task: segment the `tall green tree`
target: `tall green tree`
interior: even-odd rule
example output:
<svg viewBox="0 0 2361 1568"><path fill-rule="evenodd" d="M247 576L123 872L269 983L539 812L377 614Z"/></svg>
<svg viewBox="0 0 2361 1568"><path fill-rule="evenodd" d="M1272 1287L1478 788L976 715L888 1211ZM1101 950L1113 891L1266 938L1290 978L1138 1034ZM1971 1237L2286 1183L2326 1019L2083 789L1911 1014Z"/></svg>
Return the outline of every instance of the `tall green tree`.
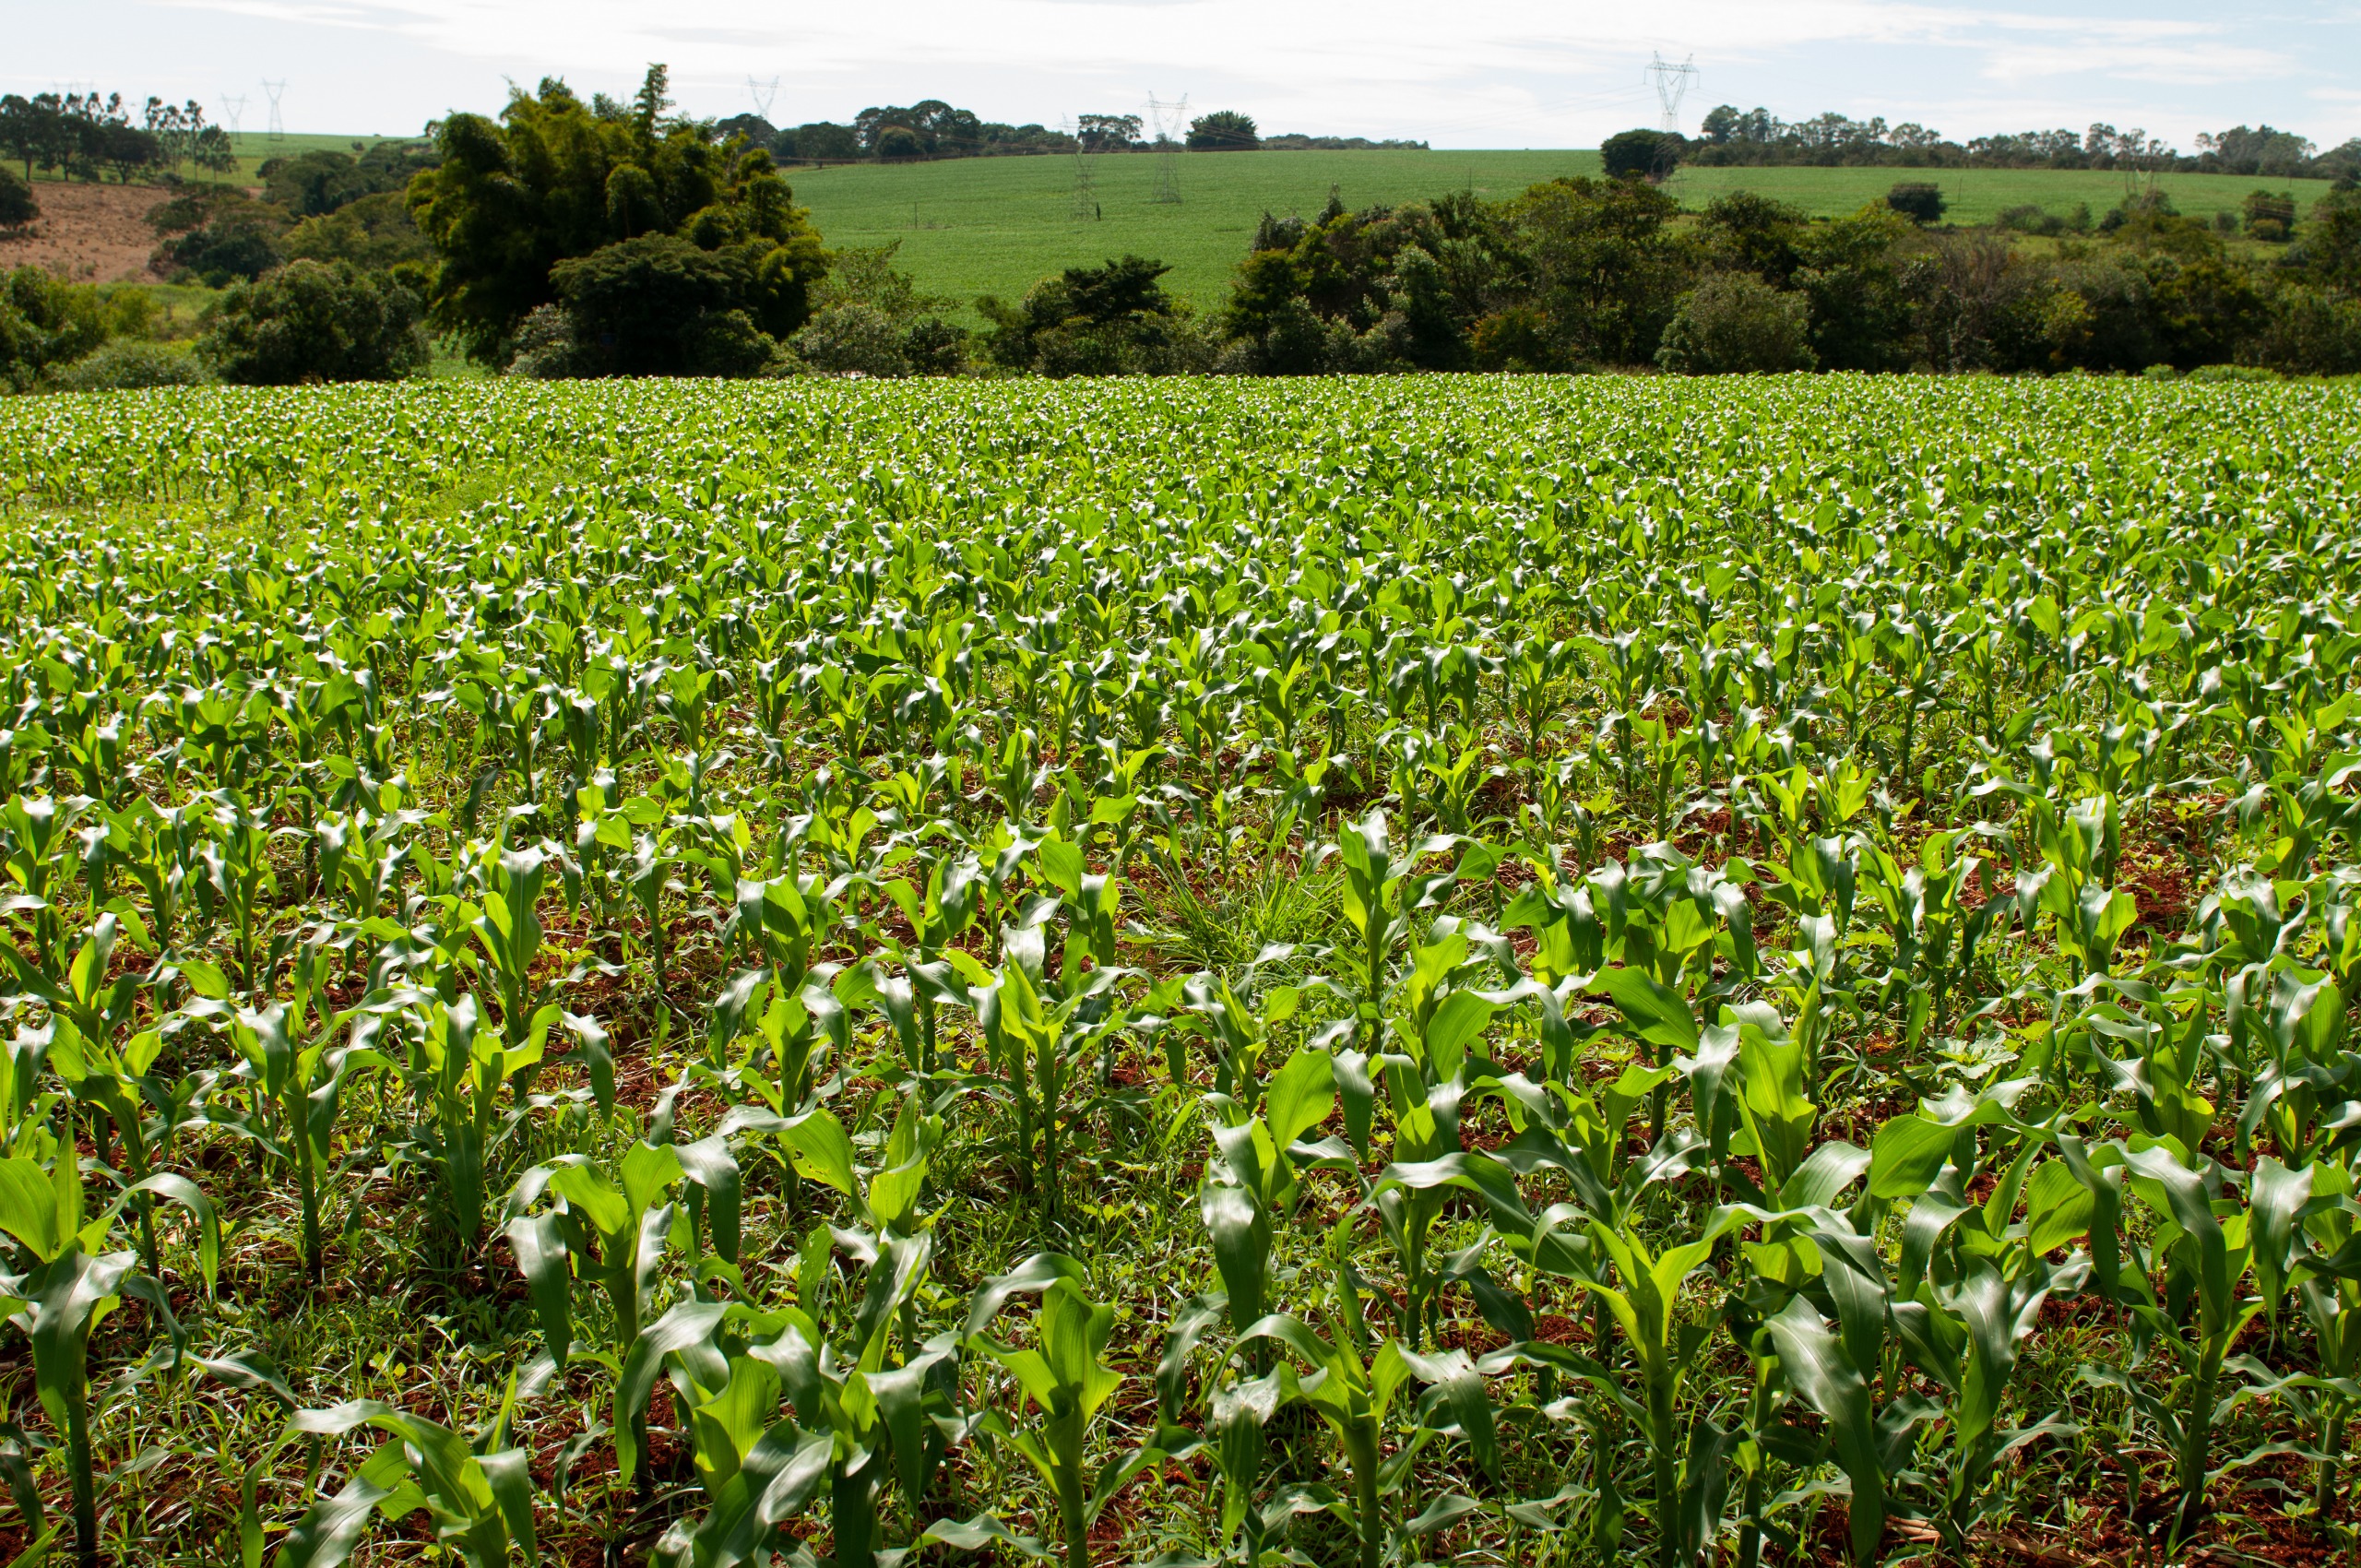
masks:
<svg viewBox="0 0 2361 1568"><path fill-rule="evenodd" d="M826 270L822 241L765 150L716 139L699 124L667 117L667 73L656 65L631 102L583 101L562 80L544 78L534 94L516 93L498 119L454 113L437 130L440 166L413 177L409 197L420 227L440 254L429 291L432 319L461 339L472 358L501 361L526 315L558 297L551 273L557 263L647 235L671 235L707 252L735 251L753 292L739 303L773 336L793 331L809 315L809 289Z"/></svg>

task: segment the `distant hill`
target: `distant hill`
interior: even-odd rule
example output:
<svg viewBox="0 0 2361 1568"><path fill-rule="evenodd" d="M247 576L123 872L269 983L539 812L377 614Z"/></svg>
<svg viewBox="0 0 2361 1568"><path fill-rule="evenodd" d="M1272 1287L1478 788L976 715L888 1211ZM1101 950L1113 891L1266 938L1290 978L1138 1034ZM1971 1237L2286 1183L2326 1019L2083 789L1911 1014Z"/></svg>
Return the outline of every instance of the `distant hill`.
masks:
<svg viewBox="0 0 2361 1568"><path fill-rule="evenodd" d="M1596 150L1441 151L1351 149L1178 155L1179 205L1157 203L1157 158L1133 154L1100 156L1092 168L1094 219L1074 216L1075 160L1050 156L792 169L788 177L831 246L873 246L902 240L898 260L925 291L967 302L987 292L1013 300L1037 280L1065 267L1135 252L1172 265L1166 286L1204 309L1218 306L1263 213L1316 215L1334 187L1347 207L1421 199L1463 187L1497 198L1558 175L1599 173ZM2010 208L2033 205L2066 217L2078 203L2101 215L2124 196L2122 174L2083 171L1773 167L1680 169L1668 186L1686 207L1701 208L1721 192L1749 188L1791 202L1814 215L1837 215L1880 199L1899 178L1931 180L1941 187L1952 223L1985 223ZM2296 193L2300 211L2329 186L2326 181L2267 181L2243 175L2166 174L2160 187L2187 213L2236 210L2248 191L2264 187Z"/></svg>

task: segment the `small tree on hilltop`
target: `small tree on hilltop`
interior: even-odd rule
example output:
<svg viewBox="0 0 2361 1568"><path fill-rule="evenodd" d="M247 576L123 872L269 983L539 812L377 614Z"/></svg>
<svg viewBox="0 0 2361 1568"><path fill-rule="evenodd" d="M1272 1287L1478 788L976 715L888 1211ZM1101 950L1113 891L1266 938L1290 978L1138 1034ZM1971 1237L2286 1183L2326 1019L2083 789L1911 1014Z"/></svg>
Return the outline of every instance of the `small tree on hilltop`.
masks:
<svg viewBox="0 0 2361 1568"><path fill-rule="evenodd" d="M1677 133L1650 129L1633 129L1609 137L1600 146L1604 172L1611 179L1639 177L1660 182L1677 167L1688 143Z"/></svg>
<svg viewBox="0 0 2361 1568"><path fill-rule="evenodd" d="M1191 150L1252 150L1262 145L1257 124L1252 117L1235 111L1216 111L1192 120L1185 140L1185 147Z"/></svg>
<svg viewBox="0 0 2361 1568"><path fill-rule="evenodd" d="M1948 206L1937 184L1920 182L1898 183L1891 188L1886 198L1887 207L1922 227L1929 226L1940 220Z"/></svg>

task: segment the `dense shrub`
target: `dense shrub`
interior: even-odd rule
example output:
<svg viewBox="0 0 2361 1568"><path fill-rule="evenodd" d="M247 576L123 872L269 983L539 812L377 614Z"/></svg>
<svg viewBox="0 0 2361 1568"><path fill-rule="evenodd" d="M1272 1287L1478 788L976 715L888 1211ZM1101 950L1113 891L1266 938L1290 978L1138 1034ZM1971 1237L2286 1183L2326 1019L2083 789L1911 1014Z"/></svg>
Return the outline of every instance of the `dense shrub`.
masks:
<svg viewBox="0 0 2361 1568"><path fill-rule="evenodd" d="M249 283L232 287L198 345L198 351L222 380L245 386L397 379L422 370L430 358L419 299L410 290L388 278L362 272L349 264L297 260Z"/></svg>
<svg viewBox="0 0 2361 1568"><path fill-rule="evenodd" d="M651 234L560 263L551 275L575 346L577 374L744 376L758 374L776 353L777 344L757 324L752 310L763 291L754 259L742 247L708 251L677 236Z"/></svg>
<svg viewBox="0 0 2361 1568"><path fill-rule="evenodd" d="M1884 201L1888 208L1923 227L1939 222L1948 207L1938 184L1922 182L1904 182L1892 185Z"/></svg>
<svg viewBox="0 0 2361 1568"><path fill-rule="evenodd" d="M1600 149L1604 172L1610 179L1638 176L1659 180L1670 174L1680 161L1687 142L1679 133L1637 128L1607 137Z"/></svg>
<svg viewBox="0 0 2361 1568"><path fill-rule="evenodd" d="M1655 357L1665 369L1686 374L1773 373L1812 369L1817 360L1810 346L1809 302L1800 294L1777 290L1749 273L1722 273L1709 278L1682 298Z"/></svg>
<svg viewBox="0 0 2361 1568"><path fill-rule="evenodd" d="M1159 279L1170 268L1153 260L1128 255L1096 267L1074 267L1038 284L1014 307L990 297L978 301L979 309L995 325L988 344L992 358L1003 365L1059 377L1081 374L1174 374L1210 368L1213 351L1180 305L1165 293Z"/></svg>
<svg viewBox="0 0 2361 1568"><path fill-rule="evenodd" d="M206 384L209 379L203 362L189 351L153 342L119 339L107 342L78 361L53 369L45 378L46 384L63 391L125 390Z"/></svg>
<svg viewBox="0 0 2361 1568"><path fill-rule="evenodd" d="M106 307L98 289L63 282L41 268L27 266L0 275L0 387L20 391L32 385L45 368L76 361L99 346L108 336Z"/></svg>
<svg viewBox="0 0 2361 1568"><path fill-rule="evenodd" d="M12 171L0 167L0 230L20 229L39 217L40 209L30 185Z"/></svg>

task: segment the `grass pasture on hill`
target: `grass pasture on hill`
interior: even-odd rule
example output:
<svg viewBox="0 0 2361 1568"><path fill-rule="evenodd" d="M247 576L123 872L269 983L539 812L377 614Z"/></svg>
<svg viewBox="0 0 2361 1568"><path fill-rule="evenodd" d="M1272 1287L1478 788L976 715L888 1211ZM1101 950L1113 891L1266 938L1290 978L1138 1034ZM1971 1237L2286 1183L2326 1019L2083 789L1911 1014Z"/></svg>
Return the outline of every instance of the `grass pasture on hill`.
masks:
<svg viewBox="0 0 2361 1568"><path fill-rule="evenodd" d="M1667 186L1686 208L1699 208L1726 191L1753 190L1792 204L1815 216L1836 216L1882 199L1896 183L1919 180L1939 184L1948 205L1944 221L1964 225L1987 224L2010 208L2032 204L2065 219L2078 204L2087 204L2094 220L2124 200L2128 187L2122 174L2105 171L1982 169L1916 170L1880 168L1691 168L1679 170ZM2218 211L2241 212L2244 197L2256 189L2292 193L2296 197L2299 218L2331 184L2325 180L2274 180L2224 174L2183 173L2163 175L2157 185L2184 214L2208 219Z"/></svg>
<svg viewBox="0 0 2361 1568"><path fill-rule="evenodd" d="M1447 153L1370 149L1179 156L1180 203L1157 203L1157 158L1134 154L1101 156L1092 168L1097 219L1074 219L1075 160L1060 156L955 160L902 165L844 165L787 171L794 191L831 246L873 246L901 240L899 261L925 291L956 298L964 308L981 293L1013 302L1036 281L1069 265L1092 265L1127 253L1151 256L1170 265L1167 289L1204 309L1219 305L1262 214L1317 216L1335 187L1347 207L1415 200L1464 186L1498 198L1559 174L1597 172L1596 151Z"/></svg>
<svg viewBox="0 0 2361 1568"><path fill-rule="evenodd" d="M2357 1528L2351 1418L2361 1365L2361 394L2349 383L1442 376L1313 380L460 384L17 398L0 404L0 1289L26 1305L1 1336L1 1560L79 1512L109 1565L511 1563L521 1537L564 1564L912 1562L1480 1564L1966 1562L2337 1562Z"/></svg>
<svg viewBox="0 0 2361 1568"><path fill-rule="evenodd" d="M1334 186L1348 208L1426 198L1466 187L1496 198L1560 174L1598 173L1596 151L1361 151L1182 155L1179 160L1181 203L1158 204L1155 158L1137 154L1100 158L1094 173L1098 220L1074 219L1074 160L1049 157L946 160L903 165L858 164L788 171L794 190L832 245L874 246L901 240L900 261L923 289L967 303L984 292L1013 300L1043 276L1132 252L1169 263L1167 287L1202 310L1219 306L1262 213L1316 215ZM2031 203L2066 217L2081 202L2099 216L2124 197L2122 176L2102 172L1978 170L1783 169L1683 169L1670 187L1686 207L1701 208L1722 192L1750 188L1792 203L1817 216L1837 216L1880 199L1900 180L1932 179L1950 200L1949 222L1985 224L2011 207ZM2294 190L2303 209L2328 185L2326 181L2268 182L2222 175L2176 175L2162 185L2186 213L2236 212L2247 193L2260 187Z"/></svg>

